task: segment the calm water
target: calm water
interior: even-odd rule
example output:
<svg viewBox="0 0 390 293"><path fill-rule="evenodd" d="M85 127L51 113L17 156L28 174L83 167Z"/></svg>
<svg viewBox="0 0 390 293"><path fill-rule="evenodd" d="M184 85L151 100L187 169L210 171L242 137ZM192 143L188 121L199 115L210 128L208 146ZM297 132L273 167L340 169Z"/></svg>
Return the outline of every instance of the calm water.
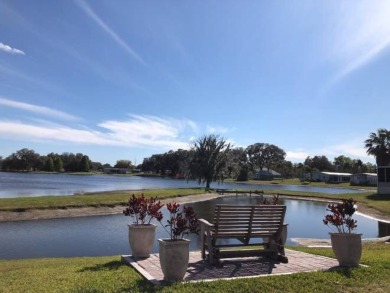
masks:
<svg viewBox="0 0 390 293"><path fill-rule="evenodd" d="M52 196L71 195L78 193L95 192L117 190L134 190L147 189L170 188L188 188L201 186L195 181L190 181L166 178L153 178L134 176L100 175L81 175L59 174L15 173L0 172L0 198L9 198L29 196L29 197L54 195ZM275 189L281 190L332 193L333 194L340 194L355 193L360 191L352 189L306 186L274 184L263 185L236 183L225 183L221 184L213 183L212 188L264 190Z"/></svg>
<svg viewBox="0 0 390 293"><path fill-rule="evenodd" d="M131 223L131 218L120 215L85 217L74 218L0 223L0 258L7 259L49 257L95 256L131 254L127 237L128 232L127 223ZM288 245L295 245L290 238L317 238L328 239L330 230L321 222L325 212L325 203L285 199L279 203L287 205L286 223L288 223ZM200 218L211 219L215 203L233 204L238 205L259 203L259 198L239 197L226 197L215 200L195 203L191 204ZM361 216L357 215L353 217L358 221L358 232L363 233L363 238L370 238L379 236L378 222ZM191 243L190 250L200 249L199 238L195 235L190 235ZM157 238L166 238L167 234L158 223ZM158 252L158 245L156 240L153 251Z"/></svg>

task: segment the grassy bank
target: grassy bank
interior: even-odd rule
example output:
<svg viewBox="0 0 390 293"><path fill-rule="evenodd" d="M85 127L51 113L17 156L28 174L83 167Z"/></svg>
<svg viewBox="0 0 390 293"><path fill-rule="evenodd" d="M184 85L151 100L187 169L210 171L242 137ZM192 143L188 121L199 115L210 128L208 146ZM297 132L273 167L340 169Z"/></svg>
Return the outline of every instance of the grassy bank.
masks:
<svg viewBox="0 0 390 293"><path fill-rule="evenodd" d="M59 209L70 208L93 207L101 207L105 206L108 207L124 205L132 194L144 193L145 196L150 197L156 197L160 199L184 196L205 193L204 189L198 188L190 188L186 189L164 189L152 190L130 191L118 191L94 193L83 194L68 196L51 196L31 197L9 198L0 199L0 211L22 211L30 209Z"/></svg>
<svg viewBox="0 0 390 293"><path fill-rule="evenodd" d="M307 181L302 183L300 179L298 178L290 178L288 179L284 179L262 180L249 180L244 182L240 182L238 183L247 184L256 184L260 185L265 184L271 184L276 186L279 185L302 185L320 187L342 188L359 189L363 189L376 191L376 187L374 186L352 186L349 182L339 183L316 182L307 182ZM224 181L227 182L237 183L237 181L229 179L228 179Z"/></svg>
<svg viewBox="0 0 390 293"><path fill-rule="evenodd" d="M362 262L368 266L351 269L340 269L333 271L306 273L248 279L187 284L173 284L160 287L154 286L145 281L135 270L121 263L119 256L87 258L63 258L16 260L0 260L0 292L225 292L333 292L386 292L390 286L390 263L389 244L381 243L365 244L363 248ZM333 257L331 249L298 248L303 251Z"/></svg>
<svg viewBox="0 0 390 293"><path fill-rule="evenodd" d="M71 208L94 207L106 207L123 206L127 201L130 195L134 193L143 193L148 197L157 197L160 199L200 194L205 194L204 188L186 188L184 189L162 189L134 191L119 191L92 193L69 196L52 196L32 197L10 198L0 199L0 211L17 211L22 212L31 209L62 209ZM354 198L358 203L362 203L379 211L390 217L390 195L378 195L374 192L370 192L346 194L336 194L279 190L276 185L274 190L266 190L266 194L270 195L275 194L280 194L295 197L321 198L322 199L335 200L345 198ZM261 191L261 186L257 189Z"/></svg>

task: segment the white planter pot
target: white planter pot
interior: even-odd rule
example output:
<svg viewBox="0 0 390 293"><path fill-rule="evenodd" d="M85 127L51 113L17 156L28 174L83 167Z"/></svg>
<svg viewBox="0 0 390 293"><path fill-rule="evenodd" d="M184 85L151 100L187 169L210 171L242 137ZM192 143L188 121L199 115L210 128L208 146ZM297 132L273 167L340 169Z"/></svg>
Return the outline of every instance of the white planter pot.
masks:
<svg viewBox="0 0 390 293"><path fill-rule="evenodd" d="M155 239L156 225L151 224L141 225L129 224L129 233L128 235L130 248L132 253L132 257L148 258L153 251L153 246Z"/></svg>
<svg viewBox="0 0 390 293"><path fill-rule="evenodd" d="M355 267L359 265L361 257L362 251L361 234L347 233L330 233L331 239L332 248L335 255L338 261L340 266L349 267Z"/></svg>
<svg viewBox="0 0 390 293"><path fill-rule="evenodd" d="M183 280L188 267L189 259L189 248L190 240L187 239L177 240L176 241L168 239L158 239L159 245L159 256L161 268L164 275L164 280L171 281L176 281Z"/></svg>

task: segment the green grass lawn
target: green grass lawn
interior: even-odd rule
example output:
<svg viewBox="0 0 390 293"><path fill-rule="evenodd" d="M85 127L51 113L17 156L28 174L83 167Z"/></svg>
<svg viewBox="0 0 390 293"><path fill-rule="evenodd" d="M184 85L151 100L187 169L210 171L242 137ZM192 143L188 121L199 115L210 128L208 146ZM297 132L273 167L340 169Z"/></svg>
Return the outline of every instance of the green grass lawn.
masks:
<svg viewBox="0 0 390 293"><path fill-rule="evenodd" d="M120 256L81 258L63 258L12 260L0 260L0 292L224 292L320 292L387 292L390 287L390 244L381 243L363 244L363 253L361 262L368 266L350 269L340 269L333 271L317 272L236 280L193 283L183 284L179 283L163 286L155 286L148 283L133 269L120 262ZM333 257L332 249L324 248L293 248L301 251Z"/></svg>
<svg viewBox="0 0 390 293"><path fill-rule="evenodd" d="M0 199L0 211L22 211L30 209L58 209L84 207L95 207L106 206L110 207L117 206L125 206L130 195L134 193L144 193L146 197L157 197L160 199L200 194L199 195L206 193L203 188L180 188L178 189L164 189L133 191L117 191L94 193L83 194L68 196L52 196L30 197L8 198ZM363 193L341 194L336 194L309 192L303 192L278 190L276 185L274 190L266 190L265 194L279 194L297 197L310 197L334 200L345 198L352 198L358 202L365 203L367 206L372 207L390 216L390 195L379 195L375 192L369 191ZM261 186L257 189L261 191Z"/></svg>
<svg viewBox="0 0 390 293"><path fill-rule="evenodd" d="M58 209L80 207L88 207L111 206L125 205L132 194L144 193L145 197L156 197L160 199L184 196L205 193L204 189L198 188L190 188L182 189L164 189L133 191L115 191L83 194L68 196L50 196L30 197L8 198L0 199L0 211L21 211L29 209Z"/></svg>

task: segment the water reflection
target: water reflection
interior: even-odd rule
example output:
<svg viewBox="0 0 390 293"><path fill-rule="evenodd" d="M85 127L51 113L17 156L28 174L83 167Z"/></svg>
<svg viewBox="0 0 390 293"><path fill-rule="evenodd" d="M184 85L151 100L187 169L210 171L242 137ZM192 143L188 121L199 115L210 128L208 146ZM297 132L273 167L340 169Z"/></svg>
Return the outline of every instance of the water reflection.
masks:
<svg viewBox="0 0 390 293"><path fill-rule="evenodd" d="M110 215L108 216L100 216L58 219L0 223L0 258L7 259L44 257L102 256L109 255L131 254L128 243L127 226L131 219L122 215ZM329 239L329 228L322 224L322 218L325 213L326 203L282 199L279 203L287 205L286 221L288 225L288 238L316 238ZM200 218L204 218L212 221L214 206L218 203L240 205L261 203L261 199L257 197L237 197L233 196L210 201L199 202L190 204L195 210ZM358 232L363 234L363 238L374 238L380 235L389 235L390 224L379 223L371 219L356 214L358 225ZM200 249L199 237L195 235L188 236L192 241L190 245L191 250ZM167 238L167 233L158 225L157 238ZM154 252L158 252L158 244L155 240ZM288 239L287 245L297 245ZM167 210L163 209L166 216Z"/></svg>

